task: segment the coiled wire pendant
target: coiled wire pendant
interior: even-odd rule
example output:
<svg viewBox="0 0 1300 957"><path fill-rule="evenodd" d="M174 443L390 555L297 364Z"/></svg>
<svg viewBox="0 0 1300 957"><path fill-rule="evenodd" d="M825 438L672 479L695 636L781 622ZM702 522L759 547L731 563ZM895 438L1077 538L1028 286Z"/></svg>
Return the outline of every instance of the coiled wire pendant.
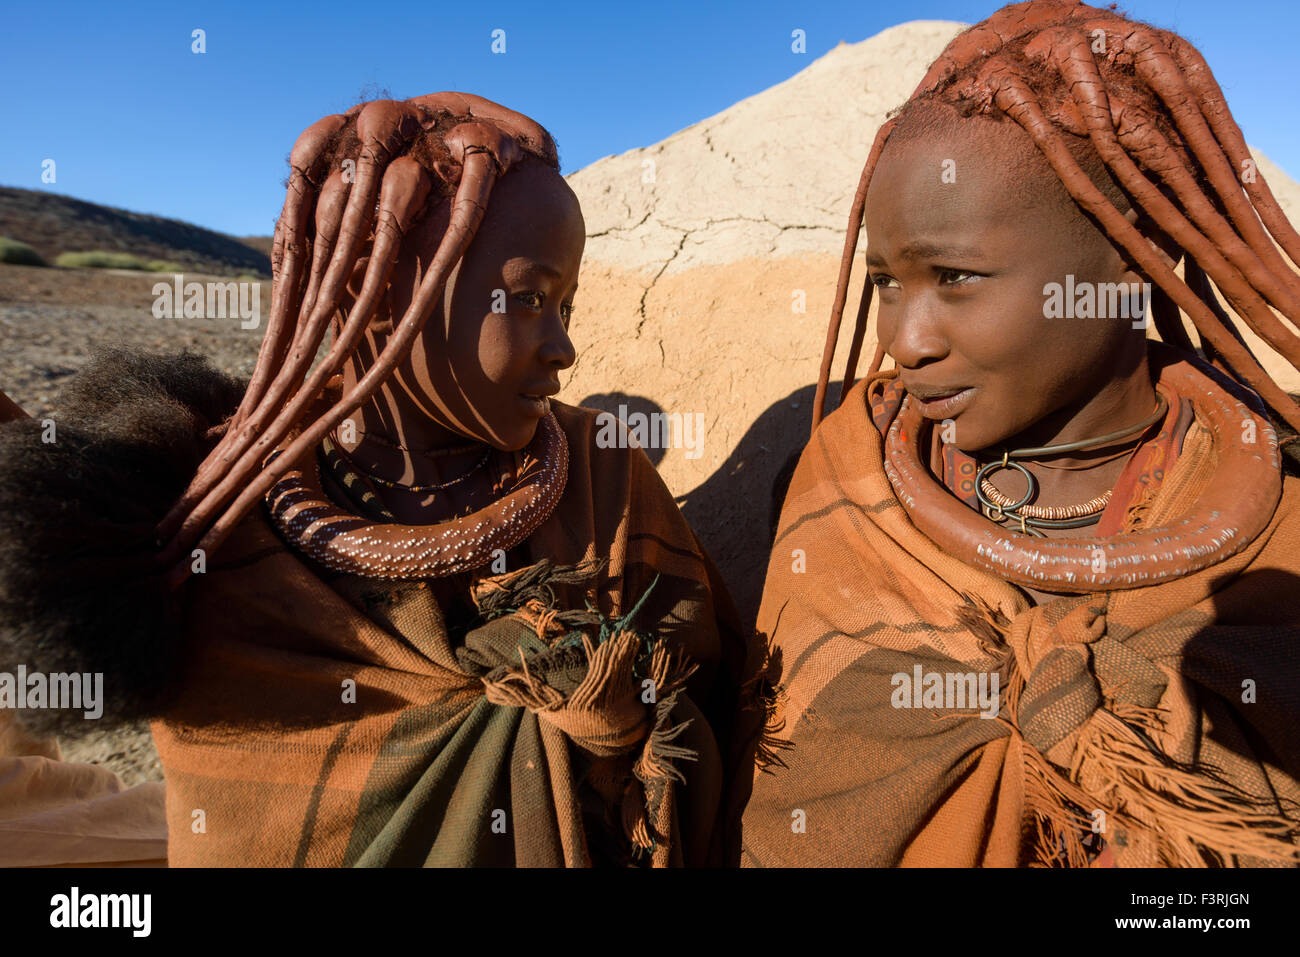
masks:
<svg viewBox="0 0 1300 957"><path fill-rule="evenodd" d="M1068 506L1039 507L1028 504L1038 492L1037 482L1027 468L1017 462L1011 461L1007 452L1001 460L987 463L976 474L975 491L985 517L1000 524L1009 519L1020 522L1020 532L1038 537L1046 537L1041 528L1071 528L1084 527L1098 523L1111 497L1110 491L1081 504ZM1027 490L1020 500L1014 501L997 490L988 478L991 473L1013 468L1026 478Z"/></svg>
<svg viewBox="0 0 1300 957"><path fill-rule="evenodd" d="M1038 537L1046 537L1042 529L1078 528L1097 524L1110 500L1111 491L1080 504L1068 506L1032 506L1028 504L1038 492L1037 482L1027 468L1011 459L1042 457L1093 448L1143 433L1163 417L1168 409L1168 403L1163 394L1156 391L1156 409L1140 422L1097 437L1056 445L1005 451L1001 459L986 464L976 473L975 492L986 517L1000 524L1009 518L1020 522L1020 532ZM992 472L1013 468L1024 476L1027 484L1027 492L1019 501L1013 501L995 488L988 477Z"/></svg>

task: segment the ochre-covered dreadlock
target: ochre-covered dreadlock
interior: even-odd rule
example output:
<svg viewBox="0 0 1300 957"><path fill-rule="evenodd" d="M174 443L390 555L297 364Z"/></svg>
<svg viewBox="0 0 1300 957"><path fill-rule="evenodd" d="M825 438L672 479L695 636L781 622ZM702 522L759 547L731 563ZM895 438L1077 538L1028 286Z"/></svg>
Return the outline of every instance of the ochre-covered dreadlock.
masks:
<svg viewBox="0 0 1300 957"><path fill-rule="evenodd" d="M443 92L403 101L377 100L322 119L303 132L292 150L286 199L274 233L272 307L268 327L247 392L216 447L201 464L189 486L157 528L162 564L174 586L187 578L189 550L196 545L209 554L302 454L363 404L409 356L453 269L465 254L483 218L494 183L515 164L537 161L559 171L554 139L533 120L475 95ZM355 351L372 319L401 251L403 235L424 215L444 200L451 203L450 221L416 295L373 365L353 388L317 419L303 419L304 413ZM359 294L320 365L307 376L369 236L374 238ZM265 461L298 422L302 433L274 461Z"/></svg>
<svg viewBox="0 0 1300 957"><path fill-rule="evenodd" d="M1153 284L1153 316L1158 333L1168 342L1192 349L1178 310L1187 315L1197 331L1204 356L1225 372L1258 392L1278 418L1300 431L1300 406L1268 376L1215 296L1217 289L1254 332L1298 370L1300 368L1300 279L1274 245L1275 239L1293 263L1300 264L1300 238L1255 167L1243 137L1204 58L1180 36L1128 19L1119 13L1065 0L1037 0L1008 6L956 37L931 67L907 103L879 129L850 208L848 230L814 404L813 431L825 414L826 396L871 175L892 132L911 109L927 103L943 103L964 115L1013 120L1029 134L1073 199ZM1178 246L1187 281L1181 280L1080 165L1077 152L1081 140L1146 217ZM874 287L867 282L859 305L840 400L854 383ZM878 370L884 354L878 347L870 372Z"/></svg>

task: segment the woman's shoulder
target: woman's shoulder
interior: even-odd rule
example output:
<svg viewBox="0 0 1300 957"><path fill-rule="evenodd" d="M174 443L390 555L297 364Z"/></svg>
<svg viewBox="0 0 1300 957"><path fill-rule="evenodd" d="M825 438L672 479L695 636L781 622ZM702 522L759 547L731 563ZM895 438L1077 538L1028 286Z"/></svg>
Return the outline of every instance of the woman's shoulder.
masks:
<svg viewBox="0 0 1300 957"><path fill-rule="evenodd" d="M657 475L656 469L638 442L636 434L623 419L611 412L598 409L572 405L552 400L551 409L568 442L571 463L590 468L599 463L600 470L610 477L616 474L644 473Z"/></svg>
<svg viewBox="0 0 1300 957"><path fill-rule="evenodd" d="M569 467L564 495L555 516L571 537L579 529L578 538L595 543L598 553L607 554L617 541L619 550L635 546L634 550L676 555L692 567L691 575L699 575L704 553L671 492L644 450L638 446L626 424L612 413L554 402L551 408L568 441ZM648 563L663 565L662 556Z"/></svg>

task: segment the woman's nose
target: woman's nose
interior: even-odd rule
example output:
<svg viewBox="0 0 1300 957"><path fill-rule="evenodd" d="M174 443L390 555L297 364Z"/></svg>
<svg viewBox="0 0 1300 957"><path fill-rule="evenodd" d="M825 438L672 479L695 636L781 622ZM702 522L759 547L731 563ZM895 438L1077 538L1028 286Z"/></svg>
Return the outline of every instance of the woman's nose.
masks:
<svg viewBox="0 0 1300 957"><path fill-rule="evenodd" d="M559 369L567 369L576 362L576 350L558 313L547 318L546 336L541 349L541 357L544 362Z"/></svg>
<svg viewBox="0 0 1300 957"><path fill-rule="evenodd" d="M934 313L920 304L910 305L905 304L897 310L893 322L881 322L882 345L900 367L913 368L946 357L949 351L949 344Z"/></svg>

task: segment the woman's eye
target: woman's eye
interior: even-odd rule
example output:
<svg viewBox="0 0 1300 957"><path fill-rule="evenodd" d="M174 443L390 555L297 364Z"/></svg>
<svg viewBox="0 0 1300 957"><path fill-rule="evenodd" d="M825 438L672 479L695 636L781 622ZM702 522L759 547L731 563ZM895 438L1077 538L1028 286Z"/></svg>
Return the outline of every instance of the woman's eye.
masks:
<svg viewBox="0 0 1300 957"><path fill-rule="evenodd" d="M889 288L891 284L895 282L894 278L881 274L871 275L870 280L873 286L877 288Z"/></svg>
<svg viewBox="0 0 1300 957"><path fill-rule="evenodd" d="M574 308L572 303L563 303L561 306L561 316L567 324L572 318Z"/></svg>
<svg viewBox="0 0 1300 957"><path fill-rule="evenodd" d="M946 284L961 284L976 278L975 274L970 272L954 269L942 269L940 272L940 280Z"/></svg>
<svg viewBox="0 0 1300 957"><path fill-rule="evenodd" d="M534 309L541 309L544 302L544 296L539 292L525 292L516 294L515 298L527 306Z"/></svg>

